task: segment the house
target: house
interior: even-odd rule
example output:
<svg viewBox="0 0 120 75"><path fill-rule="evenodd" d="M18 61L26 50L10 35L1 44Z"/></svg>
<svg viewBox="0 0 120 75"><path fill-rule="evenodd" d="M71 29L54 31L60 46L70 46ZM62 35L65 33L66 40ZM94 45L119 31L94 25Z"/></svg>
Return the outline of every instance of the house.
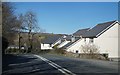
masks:
<svg viewBox="0 0 120 75"><path fill-rule="evenodd" d="M68 43L62 47L64 49L69 52L78 53L79 53L79 48L78 50L79 43L81 40L81 38L79 37L77 38L75 38L75 40Z"/></svg>
<svg viewBox="0 0 120 75"><path fill-rule="evenodd" d="M73 32L73 36L77 37L81 37L91 28L86 28L84 29L80 29L74 33Z"/></svg>
<svg viewBox="0 0 120 75"><path fill-rule="evenodd" d="M120 51L118 47L118 43L120 43L118 41L120 37L118 33L120 33L120 23L117 21L111 21L109 22L101 23L97 25L91 29L86 33L85 34L83 37L84 38L84 42L87 44L91 44L90 43L94 44L99 47L100 53L101 54L108 54L108 58L113 59L114 59L118 58L116 59L120 58L120 56L117 54L120 53Z"/></svg>
<svg viewBox="0 0 120 75"><path fill-rule="evenodd" d="M79 47L85 42L82 40L82 36L84 36L84 34L91 28L87 28L85 29L81 29L79 30L74 33L73 32L73 36L72 39L71 37L72 41L63 46L62 49L63 47L66 51L76 53L80 53L80 48ZM75 40L73 40L73 39L74 39Z"/></svg>
<svg viewBox="0 0 120 75"><path fill-rule="evenodd" d="M15 45L10 45L10 47L9 45L7 49L19 49L19 46Z"/></svg>
<svg viewBox="0 0 120 75"><path fill-rule="evenodd" d="M83 33L81 32L80 31L80 30L73 34L74 36L78 35L76 36L81 36L81 38L73 42L70 42L64 46L62 47L65 49L67 50L65 51L76 53L83 53L81 46L88 44L92 44L96 45L99 49L99 53L102 54L106 54L109 56L107 57L113 60L114 59L118 59L120 58L118 54L119 52L120 54L120 51L118 47L118 42L119 44L118 40L119 42L120 36L117 34L120 33L120 23L117 21L111 21L109 22L101 23L90 29L86 29L82 35L77 33Z"/></svg>
<svg viewBox="0 0 120 75"><path fill-rule="evenodd" d="M62 36L60 35L56 35L58 34L54 35L56 34L52 35L51 35L46 38L43 40L42 39L41 46L41 50L46 50L53 49L53 45L54 46L56 41Z"/></svg>
<svg viewBox="0 0 120 75"><path fill-rule="evenodd" d="M58 47L60 48L64 48L66 51L76 53L85 53L82 50L82 46L85 45L92 45L92 44L96 45L99 49L99 53L102 54L106 54L108 55L108 59L109 58L112 60L116 60L120 59L120 56L117 54L120 53L120 51L118 47L119 47L118 45L120 38L119 34L117 33L120 33L120 23L117 21L109 21L111 22L100 23L95 26L92 28L81 29L77 31L71 35L67 36L69 35L65 35L61 37L58 37L58 38L56 37L54 38L57 38L56 41L48 40L44 41L41 45L41 49L52 49L53 46L57 44L59 44Z"/></svg>
<svg viewBox="0 0 120 75"><path fill-rule="evenodd" d="M65 45L71 41L71 37L73 36L70 35L66 35L62 36L59 40L61 41L57 47L60 48L61 48Z"/></svg>

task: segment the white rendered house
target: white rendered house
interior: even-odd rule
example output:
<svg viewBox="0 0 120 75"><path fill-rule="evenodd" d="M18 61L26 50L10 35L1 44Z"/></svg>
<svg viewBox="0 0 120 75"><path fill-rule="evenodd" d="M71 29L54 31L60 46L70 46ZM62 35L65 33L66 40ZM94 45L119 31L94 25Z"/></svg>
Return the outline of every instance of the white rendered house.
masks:
<svg viewBox="0 0 120 75"><path fill-rule="evenodd" d="M118 21L111 21L109 22L101 23L97 25L91 29L87 30L86 34L85 32L84 35L81 36L82 38L70 45L69 45L66 47L65 48L67 51L77 53L83 53L81 49L82 49L81 46L87 44L96 44L94 45L98 46L99 50L99 53L102 54L108 54L108 58L114 59L118 58L116 59L120 58L119 53L120 53L120 49L118 47L118 43L120 42L118 42L120 38L120 25Z"/></svg>
<svg viewBox="0 0 120 75"><path fill-rule="evenodd" d="M77 31L74 33L73 34L73 38L74 38L76 39L70 42L64 46L63 47L66 51L76 53L81 53L80 46L84 44L85 43L82 37L90 28L85 28L87 29L81 29ZM72 38L71 37L71 39L72 39Z"/></svg>
<svg viewBox="0 0 120 75"><path fill-rule="evenodd" d="M42 43L41 44L41 50L48 50L53 49L52 46L52 44Z"/></svg>
<svg viewBox="0 0 120 75"><path fill-rule="evenodd" d="M60 48L61 48L70 42L71 42L71 37L73 36L69 35L65 35L60 38L61 41L57 47Z"/></svg>
<svg viewBox="0 0 120 75"><path fill-rule="evenodd" d="M115 59L116 58L120 58L119 53L120 53L120 49L118 48L118 44L119 42L118 41L120 37L119 38L120 30L120 23L117 21L110 21L112 22L101 23L97 25L88 31L84 37L85 40L86 38L86 42L87 44L91 42L89 41L92 41L92 43L99 47L100 53L103 54L108 54L108 58Z"/></svg>
<svg viewBox="0 0 120 75"><path fill-rule="evenodd" d="M52 35L50 36L49 36L41 42L41 50L48 50L53 49L53 45L54 46L56 41L62 36L60 35Z"/></svg>
<svg viewBox="0 0 120 75"><path fill-rule="evenodd" d="M70 42L71 41L65 40L59 45L58 44L58 48L61 48Z"/></svg>

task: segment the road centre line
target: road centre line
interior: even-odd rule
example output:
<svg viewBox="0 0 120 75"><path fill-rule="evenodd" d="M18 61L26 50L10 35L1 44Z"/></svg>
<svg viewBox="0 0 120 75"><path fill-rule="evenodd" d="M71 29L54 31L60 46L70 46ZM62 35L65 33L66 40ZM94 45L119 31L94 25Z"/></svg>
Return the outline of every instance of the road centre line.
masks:
<svg viewBox="0 0 120 75"><path fill-rule="evenodd" d="M66 75L77 75L68 70L53 62L43 57L38 55L33 55L39 58L47 63L61 72Z"/></svg>

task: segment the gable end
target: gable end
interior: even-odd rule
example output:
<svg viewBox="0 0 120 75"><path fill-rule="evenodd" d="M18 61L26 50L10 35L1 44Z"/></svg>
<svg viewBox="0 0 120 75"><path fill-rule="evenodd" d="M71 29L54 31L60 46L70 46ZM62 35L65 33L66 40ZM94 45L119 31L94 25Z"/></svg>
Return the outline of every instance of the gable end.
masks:
<svg viewBox="0 0 120 75"><path fill-rule="evenodd" d="M120 25L119 22L116 21L113 23L101 32L100 33L95 36L98 37L105 32L112 27L117 23Z"/></svg>

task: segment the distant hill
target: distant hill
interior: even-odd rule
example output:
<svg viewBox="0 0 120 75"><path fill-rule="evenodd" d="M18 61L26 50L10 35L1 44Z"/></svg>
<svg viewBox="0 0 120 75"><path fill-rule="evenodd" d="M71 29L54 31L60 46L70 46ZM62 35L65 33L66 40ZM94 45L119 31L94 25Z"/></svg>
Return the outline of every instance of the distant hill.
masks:
<svg viewBox="0 0 120 75"><path fill-rule="evenodd" d="M50 36L58 35L63 36L64 35L68 35L66 34L60 34L46 33L33 33L31 34L35 34L33 38L34 43L35 41L36 40L41 41L45 39ZM21 32L21 35L22 39L21 40L21 44L27 43L28 41L28 32ZM17 34L15 41L14 39L14 44L17 45L19 44L19 37L18 32L15 32L16 36Z"/></svg>

